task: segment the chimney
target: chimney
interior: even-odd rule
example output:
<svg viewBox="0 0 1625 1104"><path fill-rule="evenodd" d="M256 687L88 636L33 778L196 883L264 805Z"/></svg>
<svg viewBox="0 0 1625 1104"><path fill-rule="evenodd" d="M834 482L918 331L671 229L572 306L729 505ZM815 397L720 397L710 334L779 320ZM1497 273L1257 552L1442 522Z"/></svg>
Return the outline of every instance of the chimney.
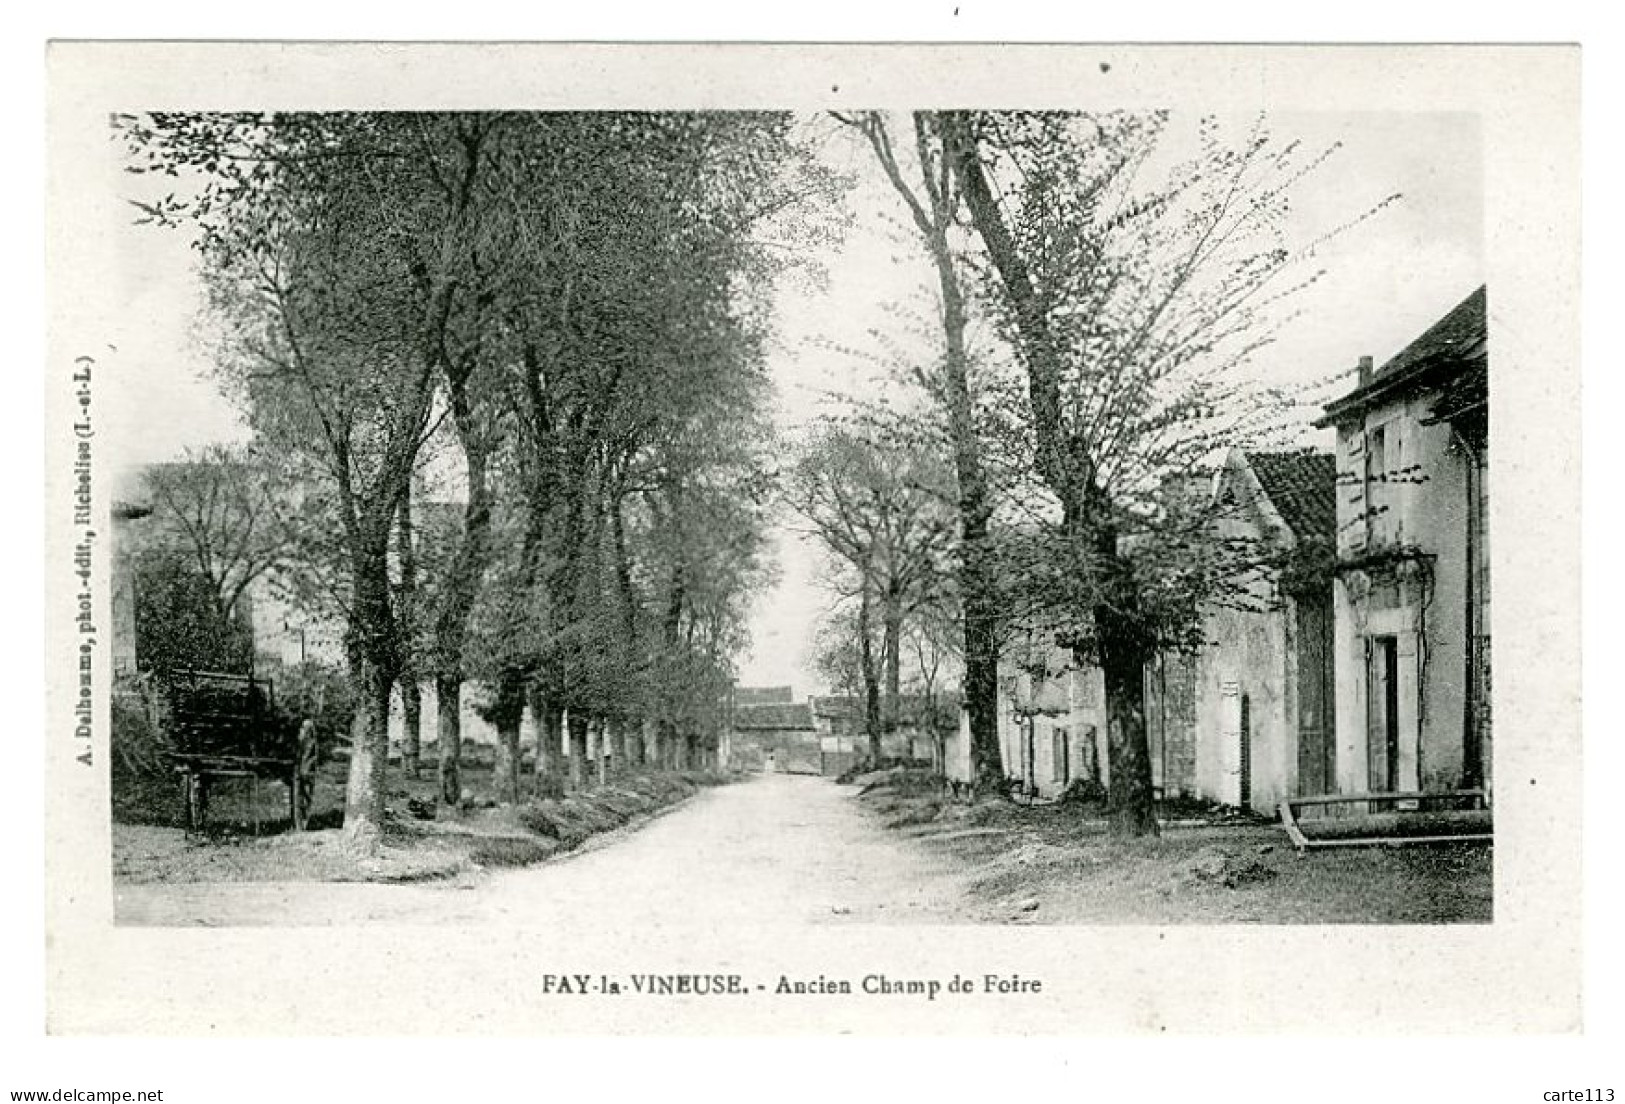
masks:
<svg viewBox="0 0 1625 1104"><path fill-rule="evenodd" d="M1371 383L1373 372L1373 360L1371 356L1360 356L1358 363L1358 386L1363 389Z"/></svg>

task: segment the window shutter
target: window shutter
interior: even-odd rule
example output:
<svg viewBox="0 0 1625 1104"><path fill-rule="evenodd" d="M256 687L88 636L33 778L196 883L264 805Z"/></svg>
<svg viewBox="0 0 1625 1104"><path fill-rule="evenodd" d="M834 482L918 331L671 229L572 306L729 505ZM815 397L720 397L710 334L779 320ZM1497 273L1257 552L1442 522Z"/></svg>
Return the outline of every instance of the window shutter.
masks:
<svg viewBox="0 0 1625 1104"><path fill-rule="evenodd" d="M1343 432L1345 464L1341 472L1343 508L1339 510L1340 538L1339 544L1348 551L1361 552L1366 544L1367 522L1364 515L1366 507L1366 453L1363 429Z"/></svg>

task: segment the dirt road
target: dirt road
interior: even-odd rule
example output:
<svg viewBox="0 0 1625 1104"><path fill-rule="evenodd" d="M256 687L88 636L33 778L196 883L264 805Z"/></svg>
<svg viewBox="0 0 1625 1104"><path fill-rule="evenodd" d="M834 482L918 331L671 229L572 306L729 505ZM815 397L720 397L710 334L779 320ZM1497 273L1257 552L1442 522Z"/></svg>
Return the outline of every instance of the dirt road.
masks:
<svg viewBox="0 0 1625 1104"><path fill-rule="evenodd" d="M886 832L857 807L854 788L838 786L826 779L776 774L706 791L649 824L600 838L572 857L450 884L406 886L301 882L122 885L114 889L118 923L141 925L311 925L365 922L588 926L613 913L620 924L942 923L967 918L960 878L918 846Z"/></svg>

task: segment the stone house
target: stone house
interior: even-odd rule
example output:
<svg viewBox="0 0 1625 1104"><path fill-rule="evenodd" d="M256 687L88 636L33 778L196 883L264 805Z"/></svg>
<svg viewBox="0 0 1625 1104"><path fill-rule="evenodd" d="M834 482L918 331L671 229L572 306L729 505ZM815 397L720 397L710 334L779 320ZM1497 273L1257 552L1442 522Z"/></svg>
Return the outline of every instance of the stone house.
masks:
<svg viewBox="0 0 1625 1104"><path fill-rule="evenodd" d="M896 702L897 721L891 731L883 732L881 740L882 755L887 759L915 764L929 763L939 770L941 765L935 763L935 742L932 735L933 724L949 735L957 719L958 699L956 690L941 690L928 697L918 693L901 693ZM820 738L826 773L838 776L868 754L864 701L855 695L820 695L809 699ZM883 695L881 705L883 717L888 704Z"/></svg>
<svg viewBox="0 0 1625 1104"><path fill-rule="evenodd" d="M1214 484L1214 535L1238 551L1245 566L1239 578L1202 608L1204 646L1197 654L1166 654L1148 666L1146 699L1154 778L1165 796L1190 795L1271 815L1283 797L1331 792L1335 783L1335 726L1330 555L1336 528L1336 469L1333 455L1308 449L1285 452L1229 452Z"/></svg>
<svg viewBox="0 0 1625 1104"><path fill-rule="evenodd" d="M823 773L820 737L814 722L812 705L808 703L773 703L741 705L736 701L725 743L726 769L737 771L760 771L811 774Z"/></svg>
<svg viewBox="0 0 1625 1104"><path fill-rule="evenodd" d="M1230 453L1214 485L1220 534L1274 550L1248 585L1252 602L1211 602L1204 611L1205 645L1194 654L1168 653L1147 664L1144 699L1155 788L1165 796L1189 794L1270 814L1285 796L1489 787L1492 777L1486 288L1480 287L1379 369L1363 360L1356 389L1327 406L1316 425L1337 430L1336 452ZM1053 796L1078 777L1109 783L1100 672L1077 668L1065 651L1030 633L1001 655L998 715L1006 775L1029 794ZM962 782L970 779L968 718L963 717L948 754L947 776Z"/></svg>
<svg viewBox="0 0 1625 1104"><path fill-rule="evenodd" d="M1335 428L1339 492L1334 603L1337 718L1336 781L1340 792L1442 790L1489 785L1491 777L1487 291L1481 286L1379 369L1362 360L1356 389L1327 406L1317 425Z"/></svg>
<svg viewBox="0 0 1625 1104"><path fill-rule="evenodd" d="M1048 635L1036 629L1021 633L1000 651L997 714L1002 764L1011 787L1033 797L1056 798L1077 780L1089 780L1103 786L1109 784L1103 677L1098 668L1078 666L1070 651L1055 644ZM969 715L960 707L958 729L946 743L944 773L949 780L968 784L971 780Z"/></svg>
<svg viewBox="0 0 1625 1104"><path fill-rule="evenodd" d="M1236 588L1235 601L1210 603L1203 611L1204 647L1194 652L1163 651L1145 667L1143 700L1154 790L1161 797L1195 796L1270 813L1283 795L1325 791L1331 784L1333 706L1331 583L1329 553L1335 530L1336 463L1330 454L1311 451L1244 453L1230 452L1210 491L1217 537L1255 551L1256 568ZM1042 798L1054 797L1079 780L1110 786L1103 676L1097 668L1079 666L1070 653L1037 631L1027 631L1008 644L1001 655L998 716L1005 773L1020 791ZM950 749L948 777L969 781L968 720Z"/></svg>

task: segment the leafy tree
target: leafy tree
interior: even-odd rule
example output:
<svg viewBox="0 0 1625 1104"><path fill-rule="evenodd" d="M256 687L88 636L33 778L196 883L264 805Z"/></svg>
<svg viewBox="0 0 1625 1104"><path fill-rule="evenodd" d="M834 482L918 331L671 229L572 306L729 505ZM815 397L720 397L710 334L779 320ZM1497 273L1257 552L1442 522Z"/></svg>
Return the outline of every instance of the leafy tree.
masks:
<svg viewBox="0 0 1625 1104"><path fill-rule="evenodd" d="M216 581L200 570L185 550L159 545L143 549L132 556L137 661L140 669L161 672L174 668L187 668L244 672L252 669L253 649L251 630L235 606L221 609Z"/></svg>
<svg viewBox="0 0 1625 1104"><path fill-rule="evenodd" d="M1282 300L1317 275L1301 276L1285 223L1292 188L1327 157L1272 138L1260 123L1237 145L1210 119L1201 120L1193 153L1168 165L1166 114L1078 115L1036 112L944 112L935 121L988 262L987 299L1020 364L1022 402L1010 407L1035 477L1028 515L1039 523L1040 567L1024 580L1055 618L1056 635L1084 661L1100 665L1105 677L1114 825L1127 834L1155 833L1149 756L1141 701L1143 664L1161 647L1190 645L1200 603L1235 571L1180 476L1198 469L1223 446L1256 442L1285 423L1287 397L1251 387L1237 371L1283 324Z"/></svg>
<svg viewBox="0 0 1625 1104"><path fill-rule="evenodd" d="M608 745L624 747L628 731L646 727L648 709L674 710L678 703L646 692L648 681L675 685L688 631L651 612L676 607L678 625L701 616L687 541L697 530L687 515L709 511L729 495L752 493L765 426L760 356L762 312L750 289L765 287L773 272L756 237L764 219L796 202L800 187L783 116L594 113L532 117L536 154L514 161L515 233L526 260L495 302L503 397L511 431L496 470L515 535L510 561L493 567L501 583L483 615L484 663L497 687L492 715L506 748L516 748L519 718L527 702L543 735L536 766L544 788L553 787L560 723L569 714L572 780L584 783L588 727L601 730ZM641 739L615 759L642 759ZM667 715L664 730L675 735L676 717Z"/></svg>
<svg viewBox="0 0 1625 1104"><path fill-rule="evenodd" d="M422 440L429 433L436 379L446 359L450 322L464 287L465 257L488 120L480 116L156 114L122 121L134 172L190 175L198 182L195 197L144 205L152 221L190 224L204 261L212 314L222 332L222 370L248 410L254 431L269 446L303 458L328 481L347 565L349 610L346 645L358 700L345 827L355 845L371 847L383 818L389 696L400 669L400 632L389 570L391 536Z"/></svg>
<svg viewBox="0 0 1625 1104"><path fill-rule="evenodd" d="M869 683L873 680L872 666L867 679L860 648L857 616L849 604L838 607L820 622L814 644L813 669L834 694L864 701Z"/></svg>

